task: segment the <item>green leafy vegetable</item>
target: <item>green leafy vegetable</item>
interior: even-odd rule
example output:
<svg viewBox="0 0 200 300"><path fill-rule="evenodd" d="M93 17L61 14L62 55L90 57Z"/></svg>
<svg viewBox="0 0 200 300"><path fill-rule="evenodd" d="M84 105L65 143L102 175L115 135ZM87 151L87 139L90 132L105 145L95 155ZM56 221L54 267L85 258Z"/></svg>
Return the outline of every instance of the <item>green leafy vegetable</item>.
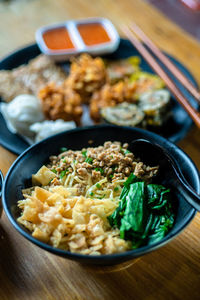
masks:
<svg viewBox="0 0 200 300"><path fill-rule="evenodd" d="M52 172L56 174L57 174L57 170L55 169L51 169Z"/></svg>
<svg viewBox="0 0 200 300"><path fill-rule="evenodd" d="M101 188L101 186L98 182L96 185L97 188Z"/></svg>
<svg viewBox="0 0 200 300"><path fill-rule="evenodd" d="M146 220L145 215L146 211L145 207L145 203L144 182L137 182L130 185L130 189L126 197L126 207L124 211L123 217L121 220L120 233L120 237L124 238L125 236L125 232L131 230L135 232L140 232L141 234L144 232Z"/></svg>
<svg viewBox="0 0 200 300"><path fill-rule="evenodd" d="M170 196L170 189L167 189L161 185L152 184L148 184L150 185L147 185L148 203L151 207L153 209L159 209L166 206L167 203Z"/></svg>
<svg viewBox="0 0 200 300"><path fill-rule="evenodd" d="M138 180L136 176L133 174L131 174L128 178L124 184L124 186L121 193L120 198L121 201L120 202L118 208L114 211L112 215L108 217L109 221L111 225L112 226L116 226L119 228L121 224L121 217L123 214L125 209L126 201L126 197L128 193L130 184L135 182Z"/></svg>
<svg viewBox="0 0 200 300"><path fill-rule="evenodd" d="M139 181L139 179L132 173L128 178L124 184L124 186L122 190L122 192L120 196L120 199L122 199L126 197L129 191L130 185L131 184Z"/></svg>
<svg viewBox="0 0 200 300"><path fill-rule="evenodd" d="M132 241L132 248L134 249L147 244L151 244L160 241L167 233L173 225L175 217L174 210L172 203L170 190L161 185L153 184L147 184L139 179L133 174L131 174L124 184L120 197L120 202L118 207L108 219L111 225L120 228L120 237Z"/></svg>

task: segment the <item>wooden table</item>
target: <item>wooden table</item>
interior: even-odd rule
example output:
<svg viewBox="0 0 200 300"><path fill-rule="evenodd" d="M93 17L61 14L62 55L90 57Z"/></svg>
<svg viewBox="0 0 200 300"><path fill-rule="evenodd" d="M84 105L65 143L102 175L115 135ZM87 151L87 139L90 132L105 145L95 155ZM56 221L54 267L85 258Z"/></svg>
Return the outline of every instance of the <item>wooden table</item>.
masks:
<svg viewBox="0 0 200 300"><path fill-rule="evenodd" d="M198 213L193 221L182 234L168 245L148 255L123 265L102 268L85 266L50 254L36 247L19 235L9 222L4 213L0 223L0 300L26 299L37 299L41 300L50 299L153 299L200 299L200 218ZM101 16L108 17L117 26L122 23L134 20L139 24L160 47L174 56L187 66L200 84L200 45L192 38L143 1L139 0L99 0L95 1L85 0L17 0L0 2L0 25L1 29L0 46L0 57L17 48L34 41L34 33L39 26L68 19L95 16ZM190 155L200 169L200 131L194 128L179 145L183 149ZM0 147L0 167L5 175L16 156Z"/></svg>
<svg viewBox="0 0 200 300"><path fill-rule="evenodd" d="M181 27L192 35L199 40L200 40L200 33L199 29L200 25L200 10L196 11L192 10L187 6L183 3L187 1L190 4L195 3L195 0L167 0L163 1L157 0L144 0L147 2L151 3L167 16L169 19L175 22Z"/></svg>

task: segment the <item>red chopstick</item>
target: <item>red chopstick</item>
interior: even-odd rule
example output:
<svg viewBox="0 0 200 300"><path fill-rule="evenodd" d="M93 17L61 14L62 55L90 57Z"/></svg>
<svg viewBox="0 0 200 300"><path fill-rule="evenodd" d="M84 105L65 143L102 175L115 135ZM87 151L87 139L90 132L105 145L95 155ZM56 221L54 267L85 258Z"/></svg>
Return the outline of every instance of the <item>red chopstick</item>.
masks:
<svg viewBox="0 0 200 300"><path fill-rule="evenodd" d="M136 24L132 22L131 27L131 28L138 36L160 60L172 73L176 77L179 79L179 80L183 85L196 99L200 104L200 93L189 79L185 77L185 76L171 61L160 49L156 46Z"/></svg>
<svg viewBox="0 0 200 300"><path fill-rule="evenodd" d="M183 107L187 112L193 120L199 129L200 127L200 113L194 109L173 81L162 68L155 59L140 41L129 27L125 25L121 26L121 29L130 41L140 53L153 69L163 80L168 88L178 101Z"/></svg>

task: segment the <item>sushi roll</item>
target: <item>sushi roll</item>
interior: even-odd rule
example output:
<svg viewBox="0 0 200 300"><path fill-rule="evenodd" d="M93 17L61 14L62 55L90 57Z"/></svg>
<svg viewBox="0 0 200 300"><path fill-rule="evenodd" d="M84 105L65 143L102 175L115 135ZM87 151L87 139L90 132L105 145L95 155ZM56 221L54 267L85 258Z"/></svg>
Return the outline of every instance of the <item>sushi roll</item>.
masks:
<svg viewBox="0 0 200 300"><path fill-rule="evenodd" d="M100 112L102 117L105 122L120 126L141 126L143 127L142 123L143 123L145 115L142 111L137 105L125 102L122 103L117 105L113 107L108 107L102 108Z"/></svg>
<svg viewBox="0 0 200 300"><path fill-rule="evenodd" d="M158 76L154 74L152 74L145 72L140 71L131 75L130 79L129 80L130 82L135 83L136 86L134 94L135 99L139 99L140 98L142 94L149 92L155 91L157 90L164 89L165 85L164 81Z"/></svg>
<svg viewBox="0 0 200 300"><path fill-rule="evenodd" d="M154 126L162 126L165 121L169 118L170 114L170 93L168 90L164 89L160 89L160 90L148 92L144 93L140 96L138 106L139 104L140 109L144 112L147 125Z"/></svg>

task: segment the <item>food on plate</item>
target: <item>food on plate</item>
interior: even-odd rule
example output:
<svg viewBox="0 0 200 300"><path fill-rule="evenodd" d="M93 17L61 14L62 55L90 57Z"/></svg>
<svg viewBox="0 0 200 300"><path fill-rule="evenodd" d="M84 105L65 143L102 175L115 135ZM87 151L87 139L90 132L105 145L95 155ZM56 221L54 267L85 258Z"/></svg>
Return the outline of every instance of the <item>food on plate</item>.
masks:
<svg viewBox="0 0 200 300"><path fill-rule="evenodd" d="M6 122L7 126L11 132L20 134L25 137L27 141L31 144L34 142L37 142L51 135L67 130L72 129L76 127L75 121L67 122L63 120L56 120L55 122L51 121L44 120L44 116L42 112L40 100L38 100L35 96L31 95L21 95L14 98L10 103L3 103L5 102L0 103L0 108Z"/></svg>
<svg viewBox="0 0 200 300"><path fill-rule="evenodd" d="M107 73L108 81L111 83L115 83L118 81L126 79L124 78L129 78L130 76L136 72L140 71L140 66L139 68L140 62L140 61L139 57L135 56L124 59L115 60L109 61L105 61Z"/></svg>
<svg viewBox="0 0 200 300"><path fill-rule="evenodd" d="M36 174L32 175L32 186L23 191L23 200L18 201L18 205L21 210L21 215L17 221L31 232L33 237L58 248L82 254L95 255L118 253L133 249L160 241L168 232L173 225L175 216L172 199L170 197L170 190L163 186L151 183L152 178L160 171L158 166L151 167L146 165L134 156L128 149L128 144L122 144L118 142L105 142L103 146L85 148L76 151L63 148L58 156L51 156L49 164L40 168Z"/></svg>
<svg viewBox="0 0 200 300"><path fill-rule="evenodd" d="M164 89L158 89L160 90L146 92L141 95L139 99L139 106L141 110L145 113L147 125L156 126L161 126L168 119L171 114L170 107L170 94L168 90Z"/></svg>
<svg viewBox="0 0 200 300"><path fill-rule="evenodd" d="M90 115L93 120L97 122L101 120L100 110L105 107L113 107L120 103L125 102L136 103L137 101L134 97L134 92L136 87L135 83L130 83L127 81L120 81L115 84L112 85L108 84L104 85L100 90L93 94L93 96L90 103Z"/></svg>
<svg viewBox="0 0 200 300"><path fill-rule="evenodd" d="M133 96L138 99L143 93L161 89L165 87L165 84L163 80L158 76L157 75L146 72L139 71L134 73L130 76L130 82L132 82L136 83L135 95Z"/></svg>
<svg viewBox="0 0 200 300"><path fill-rule="evenodd" d="M44 133L40 134L41 128L46 128L46 123L34 126L35 123L45 120L57 121L55 120L72 121L79 126L91 125L95 123L104 122L108 122L117 125L136 126L146 128L150 128L162 126L171 116L170 105L170 93L164 87L164 82L156 75L141 71L140 65L140 58L136 56L112 61L98 57L94 58L84 52L78 57L73 59L70 66L69 75L65 74L61 67L50 61L48 57L41 55L32 60L26 65L24 65L11 71L0 71L0 94L5 101L12 101L9 106L2 102L2 112L6 121L8 129L13 132L21 134L29 143L33 142L29 138L40 140ZM12 100L12 97L17 94L23 95L25 92L32 95L27 100L20 100L19 106L13 114L12 112L16 104L16 99ZM48 134L55 132L58 128L69 127L67 123L61 125L60 121L54 125L51 121ZM32 124L34 130L29 130Z"/></svg>
<svg viewBox="0 0 200 300"><path fill-rule="evenodd" d="M41 98L42 108L43 112L46 118L52 120L62 119L66 121L70 121L73 120L78 124L80 124L80 119L82 115L81 99L80 98L79 94L77 93L69 87L63 84L59 86L55 85L56 84L52 82L45 86L44 88L40 90L39 95L40 100Z"/></svg>
<svg viewBox="0 0 200 300"><path fill-rule="evenodd" d="M132 174L131 174L124 184L124 188L120 196L120 203L117 209L108 218L111 226L114 226L120 229L120 238L130 240L132 243L131 248L134 249L148 244L153 244L162 240L173 226L175 218L174 209L172 202L170 190L159 184L146 184L146 182L142 181Z"/></svg>
<svg viewBox="0 0 200 300"><path fill-rule="evenodd" d="M87 54L81 54L78 58L73 60L71 64L70 71L68 78L65 80L64 85L67 87L69 87L79 94L83 103L88 103L92 94L104 85L106 81L106 70L105 65L103 61L100 57L93 58Z"/></svg>
<svg viewBox="0 0 200 300"><path fill-rule="evenodd" d="M144 122L145 115L144 113L137 105L125 102L122 103L117 105L113 107L106 107L101 109L100 113L103 119L107 122L115 125L128 126L137 126L142 125L142 122Z"/></svg>
<svg viewBox="0 0 200 300"><path fill-rule="evenodd" d="M63 120L59 119L55 121L47 120L46 120L42 122L37 122L31 125L30 127L30 131L32 131L35 135L34 141L37 142L38 142L50 136L61 132L67 130L73 129L77 126L76 125L74 121L69 121L67 122Z"/></svg>
<svg viewBox="0 0 200 300"><path fill-rule="evenodd" d="M31 137L33 136L33 132L31 132L30 127L33 123L38 122L40 122L44 120L44 116L42 112L41 105L40 101L34 96L33 95L29 95L23 94L25 95L20 95L14 98L11 102L7 103L2 102L1 104L0 102L0 108L6 122L7 126L11 132L16 133L27 136L27 137Z"/></svg>
<svg viewBox="0 0 200 300"><path fill-rule="evenodd" d="M126 126L139 126L144 128L148 126L162 126L169 117L171 113L170 110L170 95L169 91L164 89L159 89L161 90L152 91L144 93L140 96L136 104L133 104L125 102L116 105L112 107L112 106L103 107L100 111L101 118L107 122L112 124ZM96 105L100 105L101 102L99 101Z"/></svg>
<svg viewBox="0 0 200 300"><path fill-rule="evenodd" d="M21 94L32 94L37 96L39 90L49 82L53 81L59 84L65 80L67 76L62 70L61 67L58 66L47 57L42 54L29 61L28 64L19 66L19 67L12 70L0 70L0 95L4 101L8 102L17 96Z"/></svg>
<svg viewBox="0 0 200 300"><path fill-rule="evenodd" d="M140 111L142 110L145 114L145 122L141 122L140 125L141 127L145 127L149 125L160 126L169 118L170 114L166 113L169 109L170 98L166 95L159 97L162 93L153 93L156 91L160 91L164 86L164 82L156 75L145 72L138 71L137 59L136 62L136 66L133 73L124 75L125 79L121 80L116 83L109 83L105 84L102 88L94 93L91 99L90 104L90 115L92 119L96 122L100 122L102 119L102 109L110 107L116 107L116 110L114 108L108 109L103 110L103 112L108 111L114 113L118 111L118 107L119 103L127 102L136 104L138 107L139 116L138 117L140 120L141 115ZM139 105L145 101L139 99L147 98L147 96L142 96L148 93L152 93L147 95L149 98L155 98L154 102L162 103L167 102L167 104L161 106L166 108L161 110L166 112L164 114L159 112L162 111L159 109L155 111L155 104L153 109L154 113L154 117L149 118L148 110L146 109L143 110L143 105ZM125 71L128 60L121 60L121 65L125 64ZM123 125L120 121L118 125ZM161 99L165 98L167 101ZM132 62L134 59L132 56ZM134 119L132 123L134 125ZM118 124L115 122L116 126ZM126 125L126 122L123 124Z"/></svg>

